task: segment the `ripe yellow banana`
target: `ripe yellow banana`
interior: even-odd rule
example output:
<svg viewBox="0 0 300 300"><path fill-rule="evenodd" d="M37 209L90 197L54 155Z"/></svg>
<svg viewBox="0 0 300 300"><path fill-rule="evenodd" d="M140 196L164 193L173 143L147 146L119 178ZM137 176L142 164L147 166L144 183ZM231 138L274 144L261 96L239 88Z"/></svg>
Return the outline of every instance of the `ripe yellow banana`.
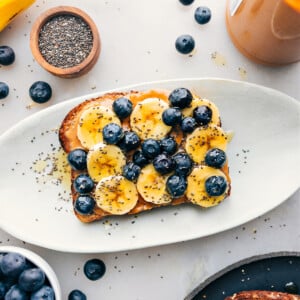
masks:
<svg viewBox="0 0 300 300"><path fill-rule="evenodd" d="M96 106L90 108L86 110L81 114L79 123L77 129L77 136L81 143L84 148L91 149L95 145L103 142L103 136L102 131L105 126L110 123L115 123L121 125L119 118L116 115L110 108L103 106Z"/></svg>
<svg viewBox="0 0 300 300"><path fill-rule="evenodd" d="M208 106L212 111L212 117L210 123L210 124L214 124L220 126L220 114L218 109L216 105L212 102L206 99L194 98L191 103L191 106L187 108L183 109L182 113L184 117L191 116L193 116L193 111L196 107L201 106Z"/></svg>
<svg viewBox="0 0 300 300"><path fill-rule="evenodd" d="M187 186L186 196L188 200L197 205L204 207L210 207L218 205L224 199L227 194L228 190L228 184L227 188L223 194L219 196L211 196L207 194L205 186L205 182L209 177L214 176L221 176L226 179L225 174L221 170L206 166L199 166L194 168L190 175L188 176L187 181L188 185Z"/></svg>
<svg viewBox="0 0 300 300"><path fill-rule="evenodd" d="M228 139L227 133L220 127L215 125L210 125L206 127L198 127L187 137L185 146L186 152L190 155L194 162L199 163L203 163L205 159L205 156L208 150L212 148L218 148L224 151L226 150Z"/></svg>
<svg viewBox="0 0 300 300"><path fill-rule="evenodd" d="M35 0L0 0L0 31L2 31L10 22L17 15L22 11L29 7L31 4L35 2Z"/></svg>
<svg viewBox="0 0 300 300"><path fill-rule="evenodd" d="M156 204L166 204L172 201L171 195L167 192L166 187L167 176L160 175L155 169L153 165L149 164L141 170L141 172L138 178L137 185L137 189L140 194L144 199L145 201Z"/></svg>
<svg viewBox="0 0 300 300"><path fill-rule="evenodd" d="M105 211L115 215L122 215L127 213L134 208L138 200L138 193L134 183L128 180L124 177L119 175L120 176L111 176L103 178L97 185L96 189L94 194L95 200L98 206Z"/></svg>
<svg viewBox="0 0 300 300"><path fill-rule="evenodd" d="M124 167L126 163L126 159L120 148L116 146L99 143L92 148L88 153L87 158L87 166L88 172L91 178L96 182L98 182L104 178L109 176L121 174Z"/></svg>
<svg viewBox="0 0 300 300"><path fill-rule="evenodd" d="M169 108L168 104L164 101L158 98L147 98L137 104L132 113L130 118L130 122L132 130L135 131L142 140L148 139L150 138L158 140L166 136L167 134L172 128L171 126L167 126L162 120L162 115L163 111Z"/></svg>

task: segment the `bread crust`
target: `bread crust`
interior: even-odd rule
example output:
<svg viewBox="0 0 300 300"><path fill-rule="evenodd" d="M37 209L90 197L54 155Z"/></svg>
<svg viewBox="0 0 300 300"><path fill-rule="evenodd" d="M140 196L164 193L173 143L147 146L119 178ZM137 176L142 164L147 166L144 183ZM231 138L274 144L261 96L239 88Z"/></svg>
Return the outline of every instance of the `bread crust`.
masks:
<svg viewBox="0 0 300 300"><path fill-rule="evenodd" d="M77 136L77 126L79 122L80 116L83 111L91 107L100 105L112 108L113 101L121 97L129 97L134 106L141 101L148 98L159 98L164 101L168 102L169 92L164 90L149 90L144 92L134 91L108 93L96 98L86 100L73 108L66 116L62 122L59 131L59 140L62 147L66 153L78 148L85 149L81 144ZM80 215L74 208L74 213L81 222L88 223L101 219L106 216L110 215L110 213L104 211L96 205L92 214L86 215ZM155 204L146 202L140 194L136 206L127 214L136 214L163 206L162 204ZM71 190L73 205L78 195L78 194L73 187L73 183L78 174L87 173L87 171L79 171L71 170ZM181 130L173 129L169 135L172 135L180 147L184 147L184 138ZM188 199L185 196L174 200L170 203L163 205L165 206L178 205L184 203L189 203ZM226 176L229 184L229 188L226 197L230 194L230 181L228 163L221 169ZM122 120L122 126L124 130L130 130L129 118ZM131 160L132 153L127 154L127 161Z"/></svg>
<svg viewBox="0 0 300 300"><path fill-rule="evenodd" d="M300 296L298 295L294 295L286 293L279 292L273 291L268 291L255 290L251 291L245 291L239 292L229 297L226 297L225 300L300 300Z"/></svg>

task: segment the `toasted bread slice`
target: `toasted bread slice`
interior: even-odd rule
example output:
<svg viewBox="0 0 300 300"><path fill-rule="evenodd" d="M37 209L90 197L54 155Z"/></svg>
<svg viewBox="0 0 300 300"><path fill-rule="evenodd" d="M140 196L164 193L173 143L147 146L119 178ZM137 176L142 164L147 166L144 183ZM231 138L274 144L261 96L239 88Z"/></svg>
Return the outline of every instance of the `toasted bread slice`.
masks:
<svg viewBox="0 0 300 300"><path fill-rule="evenodd" d="M294 295L286 293L273 291L266 291L254 290L252 291L245 291L239 292L229 297L226 297L225 300L300 300L300 296L298 295Z"/></svg>
<svg viewBox="0 0 300 300"><path fill-rule="evenodd" d="M121 97L126 97L130 99L134 108L139 102L149 98L158 98L168 103L169 91L161 90L149 90L147 91L134 91L109 93L97 98L86 100L72 109L65 117L59 129L59 140L63 149L67 153L77 148L85 149L81 143L77 136L77 129L80 119L81 114L87 109L101 105L111 109L114 101L115 100ZM157 207L169 205L177 205L189 202L185 196L174 199L169 204L155 204L145 201L139 193L137 203L135 206L128 214L137 214ZM87 215L79 214L74 208L74 212L80 221L87 223L102 219L104 217L110 215L110 213L105 211L96 205L92 213ZM179 146L184 148L185 138L181 130L177 128L173 128L170 134L176 141ZM73 205L79 195L76 191L73 186L74 179L81 173L88 173L85 171L79 171L71 170L71 188ZM224 173L227 179L229 186L226 196L230 195L230 181L228 164L227 162L221 169ZM130 122L129 118L123 119L121 125L124 130L130 130ZM129 162L133 153L128 153L126 158ZM221 125L221 121L218 125Z"/></svg>

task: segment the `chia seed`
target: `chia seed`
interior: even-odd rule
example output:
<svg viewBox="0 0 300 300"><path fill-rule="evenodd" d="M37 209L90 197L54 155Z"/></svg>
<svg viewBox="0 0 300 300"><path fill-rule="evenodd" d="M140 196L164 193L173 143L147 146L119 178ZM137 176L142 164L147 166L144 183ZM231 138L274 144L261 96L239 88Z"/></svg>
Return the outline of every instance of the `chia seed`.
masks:
<svg viewBox="0 0 300 300"><path fill-rule="evenodd" d="M76 66L86 59L91 51L93 44L93 37L91 29L87 23L82 18L71 15L59 15L61 16L56 16L47 21L41 29L39 36L39 48L42 55L47 62L55 67L64 68L68 68Z"/></svg>

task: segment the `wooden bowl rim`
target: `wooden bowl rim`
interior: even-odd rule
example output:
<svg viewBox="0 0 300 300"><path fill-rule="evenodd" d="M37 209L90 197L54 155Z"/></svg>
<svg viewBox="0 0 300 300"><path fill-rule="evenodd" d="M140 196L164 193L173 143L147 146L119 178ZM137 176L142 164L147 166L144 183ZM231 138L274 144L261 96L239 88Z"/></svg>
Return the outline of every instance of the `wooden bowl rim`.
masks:
<svg viewBox="0 0 300 300"><path fill-rule="evenodd" d="M75 75L86 69L90 69L92 64L96 62L99 55L101 46L99 33L97 27L94 22L87 13L76 7L68 6L57 6L47 10L38 17L33 26L31 31L30 38L30 46L33 54L35 58L42 67L51 73L60 76L68 76ZM47 62L40 52L39 45L39 34L42 27L51 19L60 15L70 15L81 18L89 27L92 33L93 39L93 45L91 50L88 56L80 63L74 66L67 68L62 68L56 67Z"/></svg>

